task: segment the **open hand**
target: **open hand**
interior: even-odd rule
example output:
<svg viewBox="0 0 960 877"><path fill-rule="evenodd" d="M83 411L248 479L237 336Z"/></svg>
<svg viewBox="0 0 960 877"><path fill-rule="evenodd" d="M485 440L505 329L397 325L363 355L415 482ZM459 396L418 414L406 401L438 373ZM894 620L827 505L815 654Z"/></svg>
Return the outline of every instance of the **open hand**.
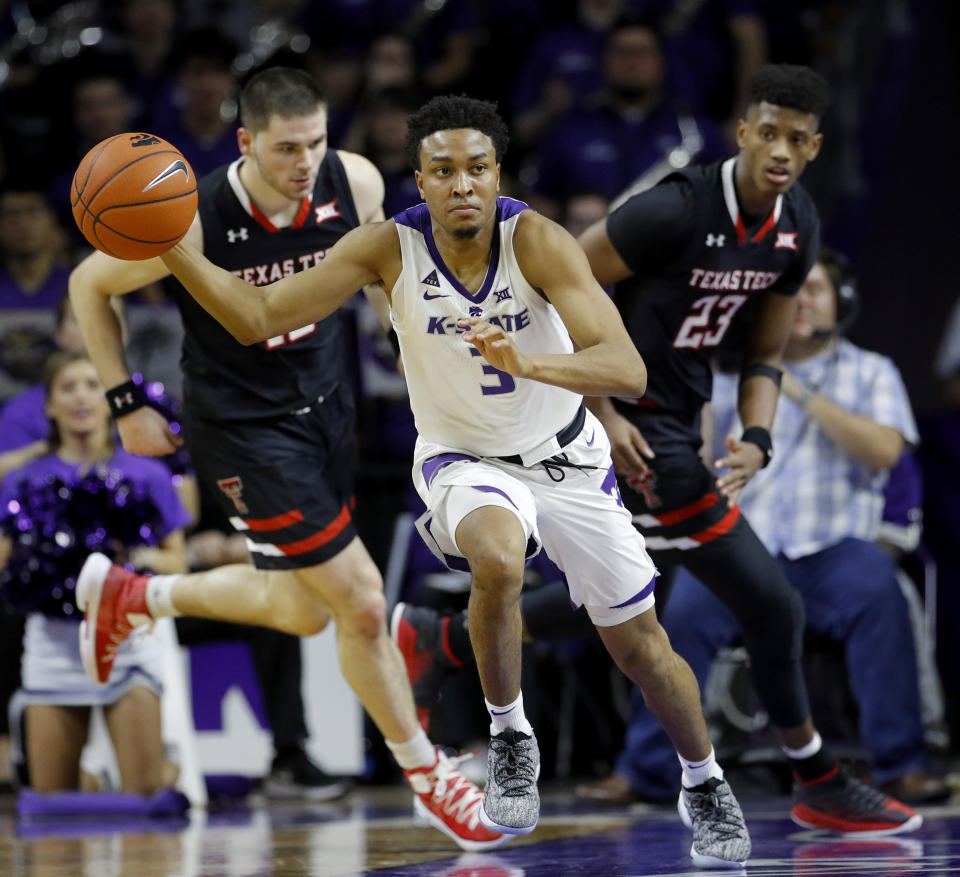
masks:
<svg viewBox="0 0 960 877"><path fill-rule="evenodd" d="M756 445L751 442L742 442L729 434L724 442L729 455L716 461L715 465L717 469L729 468L730 471L718 478L716 483L719 492L728 498L731 504L736 503L742 490L757 471L762 467L765 460L763 451Z"/></svg>

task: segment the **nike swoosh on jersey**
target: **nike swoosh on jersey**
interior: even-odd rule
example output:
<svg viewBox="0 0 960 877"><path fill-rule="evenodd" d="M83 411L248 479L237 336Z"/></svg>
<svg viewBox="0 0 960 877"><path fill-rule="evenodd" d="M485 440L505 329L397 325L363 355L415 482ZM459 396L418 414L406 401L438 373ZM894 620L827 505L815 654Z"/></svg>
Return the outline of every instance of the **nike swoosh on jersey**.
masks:
<svg viewBox="0 0 960 877"><path fill-rule="evenodd" d="M450 297L449 294L431 294L425 291L423 295L423 299L427 301L442 297Z"/></svg>
<svg viewBox="0 0 960 877"><path fill-rule="evenodd" d="M144 187L142 191L145 192L161 183L178 172L182 172L188 183L190 177L189 170L185 162L181 159L178 159L173 162Z"/></svg>

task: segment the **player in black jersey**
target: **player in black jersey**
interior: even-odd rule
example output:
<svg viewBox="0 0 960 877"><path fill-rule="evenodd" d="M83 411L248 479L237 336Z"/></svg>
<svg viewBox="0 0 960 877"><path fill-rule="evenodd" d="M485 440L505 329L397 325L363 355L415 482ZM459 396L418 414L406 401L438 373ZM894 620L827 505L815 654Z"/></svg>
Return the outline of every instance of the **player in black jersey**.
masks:
<svg viewBox="0 0 960 877"><path fill-rule="evenodd" d="M614 284L614 299L649 372L643 398L597 398L588 403L608 432L622 497L659 567L686 566L732 609L743 629L757 691L780 734L797 780L797 799L791 814L800 824L843 832L894 833L918 828L922 818L906 806L845 775L813 727L800 661L804 620L801 600L734 504L741 489L772 455L770 429L778 397L781 355L794 320L795 297L819 250L819 222L813 202L796 180L820 149L819 119L827 104L827 84L809 68L771 64L753 75L747 112L738 127L738 155L721 163L677 171L646 192L631 197L578 238L601 285ZM727 438L728 455L715 465L726 472L718 478L699 460L701 410L712 394L710 359L748 301L755 314L745 349L738 410L745 429L740 438ZM470 655L456 650L465 624L458 619L441 619L429 609L404 607L404 621L421 632L419 650L434 652L434 672L424 673L425 655L405 655L420 707L429 706L444 672ZM522 609L528 634L571 636L569 602L562 587L524 595ZM625 803L644 791L643 748L631 747L630 733L612 778L583 790L595 799ZM653 794L666 798L674 789L657 788Z"/></svg>
<svg viewBox="0 0 960 877"><path fill-rule="evenodd" d="M437 791L433 823L467 850L497 846L508 838L477 824L467 804L480 794L430 742L419 726L402 660L387 631L382 578L356 532L352 515L353 401L346 380L341 323L335 315L246 347L238 342L180 288L177 300L186 333L183 348L186 440L198 475L221 503L236 530L246 533L254 565L232 565L180 577L154 578L140 604L115 607L121 630L136 616L183 615L271 627L308 637L335 620L341 670L378 727L401 767L422 786ZM242 291L315 266L341 237L362 223L382 219L383 180L373 164L359 155L327 149L325 100L308 74L287 68L269 68L250 79L240 95L239 159L199 181L199 212L186 238L216 263L250 284ZM142 406L124 359L120 333L107 296L128 292L170 274L161 259L124 263L95 251L71 275L71 296L87 344L105 385L125 449L147 455L168 454L181 440L155 410ZM114 579L104 574L90 600L80 644L89 674L105 683L117 645L97 641L96 621L100 607L113 606ZM96 660L97 646L107 659Z"/></svg>
<svg viewBox="0 0 960 877"><path fill-rule="evenodd" d="M846 832L900 832L918 827L922 819L909 808L848 777L824 747L812 723L800 661L804 620L800 599L740 513L735 499L753 474L768 463L773 452L769 431L777 404L781 355L794 319L796 295L819 249L819 223L813 203L796 180L820 149L819 119L827 104L827 84L809 68L770 64L753 75L746 115L738 124L738 156L716 165L690 168L670 175L650 191L633 196L579 239L601 284L614 284L614 298L650 373L643 399L597 399L591 404L609 434L622 495L658 564L686 566L734 612L742 626L758 694L779 732L798 786L792 817L802 825ZM726 439L727 456L714 463L724 473L718 478L699 460L701 409L712 393L710 358L748 301L755 317L743 349L739 404L743 435ZM628 775L631 756L642 762L642 753L627 750L617 766Z"/></svg>

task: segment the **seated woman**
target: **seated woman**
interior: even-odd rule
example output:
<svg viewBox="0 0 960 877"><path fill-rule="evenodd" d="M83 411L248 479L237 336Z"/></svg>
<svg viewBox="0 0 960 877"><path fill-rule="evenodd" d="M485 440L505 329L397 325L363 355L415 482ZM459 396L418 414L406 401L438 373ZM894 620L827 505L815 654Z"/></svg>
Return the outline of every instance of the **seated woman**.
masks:
<svg viewBox="0 0 960 877"><path fill-rule="evenodd" d="M102 385L92 362L82 353L57 352L47 364L45 409L51 424L49 451L6 476L0 489L0 592L7 603L27 616L22 665L28 767L32 789L41 793L79 789L81 753L87 739L92 705L102 706L125 793L148 796L174 784L177 768L165 761L161 729L161 675L159 643L151 636L135 636L121 646L109 685L93 685L83 669L78 644L78 628L83 616L74 603L75 575L89 550L102 550L117 562L158 573L186 572L183 528L190 519L174 491L169 470L157 461L129 454L114 442L114 430Z"/></svg>

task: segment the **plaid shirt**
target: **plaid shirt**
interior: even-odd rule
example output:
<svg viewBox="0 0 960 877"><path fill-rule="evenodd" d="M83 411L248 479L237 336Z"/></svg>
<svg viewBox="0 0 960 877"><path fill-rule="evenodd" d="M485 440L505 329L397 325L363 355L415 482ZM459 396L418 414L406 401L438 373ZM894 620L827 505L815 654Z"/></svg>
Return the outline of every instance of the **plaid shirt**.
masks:
<svg viewBox="0 0 960 877"><path fill-rule="evenodd" d="M844 449L824 434L799 404L781 394L772 430L773 458L768 466L758 472L740 495L741 509L766 547L776 556L781 553L792 559L816 553L850 536L874 542L881 522L888 471L871 468L854 460ZM916 444L918 435L909 400L898 369L888 357L861 349L841 337L823 353L803 362L783 364L802 383L844 409L897 429L908 444ZM737 412L738 375L717 373L713 391L713 460L727 455L722 443L727 434L740 435L742 430Z"/></svg>

